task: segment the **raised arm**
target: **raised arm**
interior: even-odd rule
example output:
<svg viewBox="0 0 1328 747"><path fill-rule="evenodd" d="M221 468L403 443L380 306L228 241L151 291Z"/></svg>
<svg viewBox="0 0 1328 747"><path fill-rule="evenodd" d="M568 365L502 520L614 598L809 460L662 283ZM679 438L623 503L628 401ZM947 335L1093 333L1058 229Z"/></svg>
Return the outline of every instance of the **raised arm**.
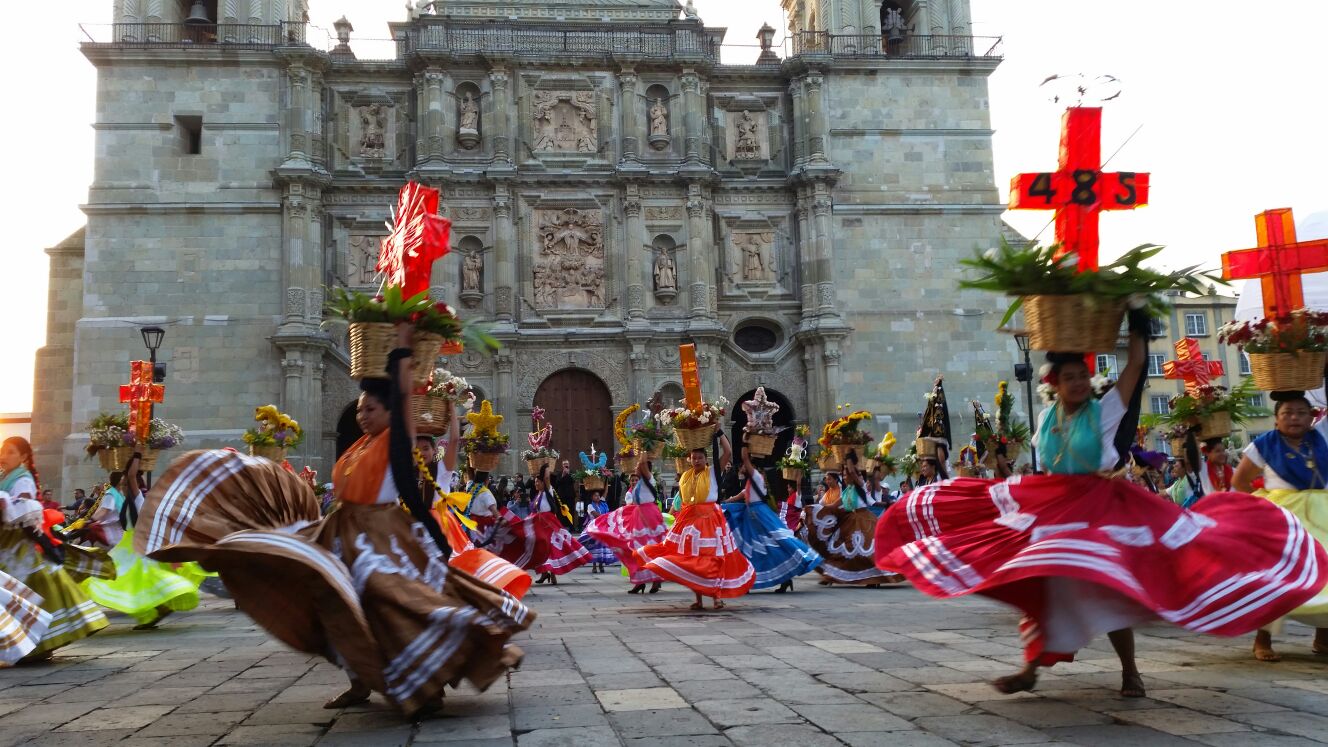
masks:
<svg viewBox="0 0 1328 747"><path fill-rule="evenodd" d="M450 473L455 471L457 464L460 449L459 424L460 419L455 411L455 403L449 405L453 410L449 425L442 463L445 469Z"/></svg>
<svg viewBox="0 0 1328 747"><path fill-rule="evenodd" d="M728 469L732 462L733 453L731 444L727 436L721 433L720 438L721 453L720 456L720 462L717 466L718 471L722 472Z"/></svg>
<svg viewBox="0 0 1328 747"><path fill-rule="evenodd" d="M1116 386L1128 405L1130 395L1134 392L1144 372L1147 361L1147 336L1152 322L1143 310L1131 310L1129 317L1130 333L1127 362L1117 380Z"/></svg>

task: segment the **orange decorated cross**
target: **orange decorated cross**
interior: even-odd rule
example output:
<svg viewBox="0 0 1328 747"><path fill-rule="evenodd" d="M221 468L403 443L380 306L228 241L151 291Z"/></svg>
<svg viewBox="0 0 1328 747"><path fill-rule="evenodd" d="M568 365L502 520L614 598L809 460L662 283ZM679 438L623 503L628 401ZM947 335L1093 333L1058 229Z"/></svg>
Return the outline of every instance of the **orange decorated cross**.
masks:
<svg viewBox="0 0 1328 747"><path fill-rule="evenodd" d="M1271 319L1282 318L1305 306L1301 274L1328 271L1328 239L1298 242L1291 208L1266 210L1255 217L1258 248L1231 251L1223 254L1223 278L1227 280L1260 278L1261 283L1265 317Z"/></svg>
<svg viewBox="0 0 1328 747"><path fill-rule="evenodd" d="M1101 171L1101 107L1070 107L1063 116L1058 171L1020 174L1012 179L1009 208L1014 209L1037 210L1055 209L1057 258L1072 253L1077 254L1079 271L1095 271L1099 269L1099 212L1106 210L1130 210L1148 203L1150 174L1129 172L1109 173Z"/></svg>
<svg viewBox="0 0 1328 747"><path fill-rule="evenodd" d="M1201 387L1211 384L1214 377L1223 375L1224 369L1220 362L1205 360L1200 350L1198 341L1192 338L1184 338L1175 343L1176 361L1165 362L1163 371L1165 379L1185 381L1185 391L1192 396L1197 396Z"/></svg>
<svg viewBox="0 0 1328 747"><path fill-rule="evenodd" d="M688 409L694 411L699 411L702 405L702 395L696 356L695 345L688 343L679 346L681 375L685 398L685 404Z"/></svg>
<svg viewBox="0 0 1328 747"><path fill-rule="evenodd" d="M141 444L147 441L150 429L152 404L164 402L164 386L153 382L153 366L150 361L131 361L131 379L129 384L120 386L120 402L129 405L129 430L134 435L137 442Z"/></svg>

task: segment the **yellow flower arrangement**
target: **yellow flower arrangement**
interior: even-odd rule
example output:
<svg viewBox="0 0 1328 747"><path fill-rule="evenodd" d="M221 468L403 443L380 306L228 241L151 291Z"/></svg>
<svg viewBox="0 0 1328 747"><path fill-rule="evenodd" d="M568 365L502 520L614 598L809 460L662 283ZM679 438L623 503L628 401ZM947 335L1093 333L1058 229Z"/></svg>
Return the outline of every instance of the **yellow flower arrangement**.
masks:
<svg viewBox="0 0 1328 747"><path fill-rule="evenodd" d="M254 420L259 423L258 427L246 431L242 437L245 443L257 446L276 446L286 448L293 448L301 443L304 435L302 429L297 421L279 410L275 405L270 404L255 408Z"/></svg>
<svg viewBox="0 0 1328 747"><path fill-rule="evenodd" d="M473 427L463 438L467 453L507 453L509 438L506 434L499 432L498 428L504 420L503 416L494 414L489 400L483 400L480 411L466 414L465 418Z"/></svg>
<svg viewBox="0 0 1328 747"><path fill-rule="evenodd" d="M885 434L877 448L877 458L883 458L888 456L896 444L897 440L893 433L889 432Z"/></svg>
<svg viewBox="0 0 1328 747"><path fill-rule="evenodd" d="M632 440L627 431L627 421L631 415L640 409L640 404L634 404L629 407L624 409L615 419L614 424L614 435L621 447L620 451L631 451Z"/></svg>
<svg viewBox="0 0 1328 747"><path fill-rule="evenodd" d="M871 442L870 434L858 430L858 424L873 417L869 411L856 411L825 424L818 442L823 447L828 447L833 444L861 444Z"/></svg>

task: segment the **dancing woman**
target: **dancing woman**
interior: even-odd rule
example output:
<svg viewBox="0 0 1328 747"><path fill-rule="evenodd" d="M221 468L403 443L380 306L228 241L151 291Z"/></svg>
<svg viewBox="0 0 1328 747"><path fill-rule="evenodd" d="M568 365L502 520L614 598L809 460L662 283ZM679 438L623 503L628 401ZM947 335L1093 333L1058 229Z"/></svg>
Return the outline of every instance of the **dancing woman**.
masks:
<svg viewBox="0 0 1328 747"><path fill-rule="evenodd" d="M1122 697L1143 697L1145 688L1135 663L1132 625L1159 618L1194 631L1230 636L1244 634L1312 599L1328 578L1327 555L1292 517L1268 504L1228 493L1208 496L1197 511L1188 511L1125 480L1111 478L1133 438L1150 322L1142 312L1131 312L1129 358L1116 387L1100 401L1093 398L1090 372L1080 354L1048 354L1053 367L1046 380L1055 388L1056 403L1042 414L1036 448L1047 475L1017 476L1003 482L965 478L920 488L894 505L877 525L877 565L904 573L915 586L929 595L945 598L978 593L1018 607L1026 615L1020 626L1027 664L1022 671L992 683L1003 693L1032 690L1040 667L1072 659L1076 651L1099 634L1108 633L1122 663ZM1130 393L1130 417L1123 393Z"/></svg>
<svg viewBox="0 0 1328 747"><path fill-rule="evenodd" d="M389 380L362 380L356 420L365 434L336 463L332 478L338 504L324 519L307 483L274 463L224 451L195 451L174 462L146 500L135 548L156 560L194 560L219 573L239 607L275 637L298 651L324 656L347 671L352 686L325 706L337 709L367 700L371 691L378 691L408 716L440 705L444 687L466 680L483 691L521 661L522 651L508 643L512 635L529 627L535 615L512 596L446 565L450 548L421 495L413 452L415 438L409 416L412 327L398 325L398 348L389 355Z"/></svg>
<svg viewBox="0 0 1328 747"><path fill-rule="evenodd" d="M721 511L718 507L719 489L715 466L708 462L706 450L697 448L689 453L689 468L680 475L680 508L673 524L662 541L635 550L636 558L645 564L645 568L667 580L684 585L693 590L696 599L689 609L697 611L704 610L703 595L712 597L714 610L726 607L720 599L742 596L749 591L756 579L752 564L739 550ZM731 446L726 436L721 435L719 468L727 469L732 457Z"/></svg>
<svg viewBox="0 0 1328 747"><path fill-rule="evenodd" d="M1253 493L1293 514L1319 543L1328 545L1328 438L1328 420L1313 425L1313 408L1302 392L1273 392L1275 421L1275 429L1259 436L1244 450L1242 460L1233 477L1234 490L1246 493ZM1291 619L1316 628L1312 649L1315 654L1328 655L1328 588L1287 614ZM1254 655L1260 661L1274 662L1281 659L1272 646L1272 634L1281 631L1282 623L1280 619L1256 632ZM1261 475L1264 479L1264 490L1253 491L1253 480Z"/></svg>
<svg viewBox="0 0 1328 747"><path fill-rule="evenodd" d="M742 446L742 460L739 470L743 488L738 495L722 504L724 515L739 549L751 562L755 570L754 589L777 587L776 593L783 593L793 589L793 579L814 569L821 564L822 558L805 543L797 538L784 522L766 502L766 482L758 469L752 464L747 447Z"/></svg>
<svg viewBox="0 0 1328 747"><path fill-rule="evenodd" d="M56 649L91 635L109 625L108 620L64 568L65 555L41 529L43 510L38 498L37 474L31 446L25 438L15 436L4 440L0 447L0 571L15 582L0 581L15 606L15 619L26 642L17 641L8 654L11 658L22 649L22 656L30 660L49 659ZM30 612L19 611L23 599L29 602L39 598L41 609L50 615L44 631ZM26 644L39 636L40 640L30 647Z"/></svg>
<svg viewBox="0 0 1328 747"><path fill-rule="evenodd" d="M648 593L655 594L661 589L662 577L648 570L635 554L636 549L661 541L666 533L665 522L657 502L661 497L659 487L654 480L650 460L643 458L637 464L634 482L625 496L622 507L591 520L585 531L589 536L612 551L628 571L629 579L633 586L627 593L639 594L645 591L647 583L651 585Z"/></svg>
<svg viewBox="0 0 1328 747"><path fill-rule="evenodd" d="M820 503L806 507L804 518L804 537L810 547L822 557L824 561L815 569L821 576L820 585L829 586L838 584L874 587L903 580L898 574L884 573L875 564L875 529L879 514L864 502L864 482L857 469L858 459L856 451L849 451L842 464L843 474L828 472L823 479L825 491Z"/></svg>
<svg viewBox="0 0 1328 747"><path fill-rule="evenodd" d="M533 479L531 514L523 520L509 509L504 510L489 541L481 544L511 563L526 570L535 570L540 574L534 583L557 585L557 576L565 574L591 561L590 552L568 531L572 524L569 511L549 484L548 466L544 465Z"/></svg>

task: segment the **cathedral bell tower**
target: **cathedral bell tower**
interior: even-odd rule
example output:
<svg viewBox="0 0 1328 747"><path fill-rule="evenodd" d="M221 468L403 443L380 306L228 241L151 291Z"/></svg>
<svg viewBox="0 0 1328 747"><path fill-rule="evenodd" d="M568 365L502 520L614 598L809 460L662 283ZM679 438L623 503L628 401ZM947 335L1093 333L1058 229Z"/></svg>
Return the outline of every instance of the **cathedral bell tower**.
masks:
<svg viewBox="0 0 1328 747"><path fill-rule="evenodd" d="M910 36L929 37L968 37L971 33L970 0L781 0L789 19L789 34L796 36L804 32L819 32L838 36L887 37L896 42Z"/></svg>

